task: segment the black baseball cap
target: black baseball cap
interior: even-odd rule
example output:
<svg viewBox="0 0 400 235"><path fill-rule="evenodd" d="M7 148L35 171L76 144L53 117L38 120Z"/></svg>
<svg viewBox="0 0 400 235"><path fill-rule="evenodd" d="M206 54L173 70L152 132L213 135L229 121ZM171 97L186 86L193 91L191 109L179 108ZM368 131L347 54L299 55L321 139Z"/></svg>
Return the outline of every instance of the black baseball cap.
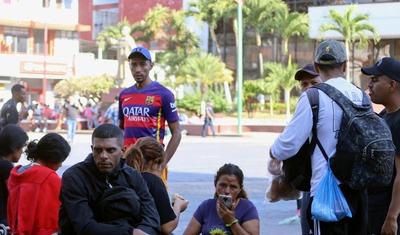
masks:
<svg viewBox="0 0 400 235"><path fill-rule="evenodd" d="M388 57L384 57L376 63L375 64L374 66L361 68L362 73L366 75L374 75L376 76L385 75L396 81L400 82L400 61L394 58Z"/></svg>
<svg viewBox="0 0 400 235"><path fill-rule="evenodd" d="M307 65L303 67L303 68L296 72L295 76L295 80L296 80L300 81L302 76L303 76L305 72L306 73L314 76L319 76L319 75L315 70L313 65L311 64L307 64Z"/></svg>

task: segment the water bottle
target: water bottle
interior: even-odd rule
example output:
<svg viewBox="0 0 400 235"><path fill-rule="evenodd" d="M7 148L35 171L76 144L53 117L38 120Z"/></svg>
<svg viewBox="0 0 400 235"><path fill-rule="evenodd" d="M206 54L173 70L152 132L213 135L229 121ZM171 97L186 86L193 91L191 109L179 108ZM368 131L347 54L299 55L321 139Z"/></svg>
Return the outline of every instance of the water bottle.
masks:
<svg viewBox="0 0 400 235"><path fill-rule="evenodd" d="M279 225L287 225L295 222L300 220L300 217L298 215L294 215L296 216L289 217L279 222Z"/></svg>

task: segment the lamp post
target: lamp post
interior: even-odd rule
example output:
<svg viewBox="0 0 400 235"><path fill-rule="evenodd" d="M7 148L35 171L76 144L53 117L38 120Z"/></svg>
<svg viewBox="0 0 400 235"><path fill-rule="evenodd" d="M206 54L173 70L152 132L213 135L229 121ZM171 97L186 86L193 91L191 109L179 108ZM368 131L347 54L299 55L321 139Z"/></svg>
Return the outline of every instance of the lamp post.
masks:
<svg viewBox="0 0 400 235"><path fill-rule="evenodd" d="M47 70L46 68L47 62L48 44L48 39L47 41L48 35L48 30L47 19L45 19L44 26L44 56L43 67L43 71L42 90L42 103L45 104L46 104L46 99L47 83L47 79L46 74L47 76ZM48 0L45 0L45 7L47 10L48 6Z"/></svg>
<svg viewBox="0 0 400 235"><path fill-rule="evenodd" d="M237 56L237 72L236 76L237 80L237 105L238 125L238 134L242 134L242 125L241 121L242 117L242 94L243 72L243 42L242 11L243 0L235 0L238 4L238 13L237 11L238 17L238 35Z"/></svg>

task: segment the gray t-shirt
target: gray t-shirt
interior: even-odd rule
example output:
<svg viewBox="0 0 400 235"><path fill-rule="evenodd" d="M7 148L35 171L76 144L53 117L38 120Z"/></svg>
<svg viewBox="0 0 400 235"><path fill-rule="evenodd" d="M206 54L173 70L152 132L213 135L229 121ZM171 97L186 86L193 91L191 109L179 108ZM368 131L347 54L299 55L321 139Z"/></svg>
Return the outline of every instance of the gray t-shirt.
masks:
<svg viewBox="0 0 400 235"><path fill-rule="evenodd" d="M70 105L69 103L65 103L67 104L64 104L65 111L66 111L65 115L66 119L71 120L77 120L78 114L78 110L80 109L74 105Z"/></svg>

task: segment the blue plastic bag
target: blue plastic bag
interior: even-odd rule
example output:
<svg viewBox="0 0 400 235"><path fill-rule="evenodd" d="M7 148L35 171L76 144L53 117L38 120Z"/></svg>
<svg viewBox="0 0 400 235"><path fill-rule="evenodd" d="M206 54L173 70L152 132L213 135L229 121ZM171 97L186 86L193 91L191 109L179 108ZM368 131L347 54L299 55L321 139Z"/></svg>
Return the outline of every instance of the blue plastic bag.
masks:
<svg viewBox="0 0 400 235"><path fill-rule="evenodd" d="M320 183L316 193L313 200L311 207L312 219L325 222L335 222L347 217L351 218L352 214L346 200L337 183L328 162L328 170L323 178Z"/></svg>

